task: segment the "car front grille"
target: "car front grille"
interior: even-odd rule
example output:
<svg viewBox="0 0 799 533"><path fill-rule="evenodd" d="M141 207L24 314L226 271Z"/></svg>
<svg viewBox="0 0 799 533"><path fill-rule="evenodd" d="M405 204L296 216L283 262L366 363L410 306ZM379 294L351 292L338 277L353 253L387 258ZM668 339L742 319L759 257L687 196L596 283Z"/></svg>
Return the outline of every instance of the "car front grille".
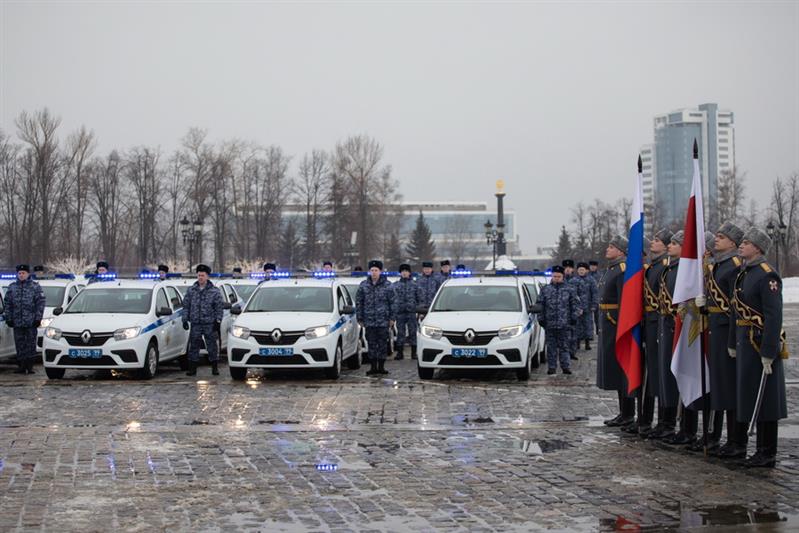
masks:
<svg viewBox="0 0 799 533"><path fill-rule="evenodd" d="M471 342L468 342L465 336L465 332L444 331L443 335L452 345L461 346L482 346L486 345L497 335L497 331L491 331L475 332L475 336Z"/></svg>
<svg viewBox="0 0 799 533"><path fill-rule="evenodd" d="M93 346L103 346L107 340L113 337L114 333L92 333L88 343L85 343L81 337L82 332L75 333L71 332L64 332L62 335L69 345L82 347Z"/></svg>
<svg viewBox="0 0 799 533"><path fill-rule="evenodd" d="M304 331L281 331L281 338L276 342L272 336L272 331L251 331L250 335L261 345L274 346L286 346L295 344L299 338L304 337Z"/></svg>

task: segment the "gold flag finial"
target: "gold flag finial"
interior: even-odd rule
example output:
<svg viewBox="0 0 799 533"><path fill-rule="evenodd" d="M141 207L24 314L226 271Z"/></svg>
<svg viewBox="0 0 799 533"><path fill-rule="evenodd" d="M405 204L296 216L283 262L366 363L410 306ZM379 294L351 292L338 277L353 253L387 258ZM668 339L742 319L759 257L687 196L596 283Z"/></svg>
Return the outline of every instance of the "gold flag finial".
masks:
<svg viewBox="0 0 799 533"><path fill-rule="evenodd" d="M502 193L504 188L504 181L501 179L500 179L496 181L496 185L497 191L498 193Z"/></svg>

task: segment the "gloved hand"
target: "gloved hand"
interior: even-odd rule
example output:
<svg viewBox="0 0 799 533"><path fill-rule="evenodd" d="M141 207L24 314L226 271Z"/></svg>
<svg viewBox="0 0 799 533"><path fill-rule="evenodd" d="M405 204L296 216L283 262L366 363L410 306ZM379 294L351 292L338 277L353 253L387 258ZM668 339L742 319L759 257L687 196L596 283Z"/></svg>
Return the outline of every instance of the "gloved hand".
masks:
<svg viewBox="0 0 799 533"><path fill-rule="evenodd" d="M771 375L773 371L772 369L773 359L765 357L761 357L761 362L763 366L763 370L766 375Z"/></svg>
<svg viewBox="0 0 799 533"><path fill-rule="evenodd" d="M185 330L189 330L189 323L187 321L183 321L183 329Z"/></svg>
<svg viewBox="0 0 799 533"><path fill-rule="evenodd" d="M732 348L728 348L728 353L729 357L735 359L736 357L736 349Z"/></svg>
<svg viewBox="0 0 799 533"><path fill-rule="evenodd" d="M9 320L7 322L8 327L13 329L15 327L13 321Z"/></svg>
<svg viewBox="0 0 799 533"><path fill-rule="evenodd" d="M41 325L41 320L38 320L34 321L33 327L39 328Z"/></svg>
<svg viewBox="0 0 799 533"><path fill-rule="evenodd" d="M705 296L700 296L696 298L695 299L695 305L698 307L705 307L707 302Z"/></svg>

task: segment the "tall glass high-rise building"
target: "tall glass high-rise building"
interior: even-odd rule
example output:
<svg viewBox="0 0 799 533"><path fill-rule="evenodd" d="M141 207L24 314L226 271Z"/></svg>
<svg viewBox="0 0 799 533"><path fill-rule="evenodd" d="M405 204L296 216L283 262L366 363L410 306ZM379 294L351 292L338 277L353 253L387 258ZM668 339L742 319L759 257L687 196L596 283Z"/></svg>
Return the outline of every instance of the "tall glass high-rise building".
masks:
<svg viewBox="0 0 799 533"><path fill-rule="evenodd" d="M735 164L734 137L734 117L731 111L719 109L716 103L701 104L696 108L687 108L656 116L654 120L654 143L651 156L654 194L654 201L659 220L664 224L681 224L684 220L691 188L693 174L692 151L694 139L698 142L700 166L708 229L715 229L720 222L716 219L719 177L724 173L733 171Z"/></svg>

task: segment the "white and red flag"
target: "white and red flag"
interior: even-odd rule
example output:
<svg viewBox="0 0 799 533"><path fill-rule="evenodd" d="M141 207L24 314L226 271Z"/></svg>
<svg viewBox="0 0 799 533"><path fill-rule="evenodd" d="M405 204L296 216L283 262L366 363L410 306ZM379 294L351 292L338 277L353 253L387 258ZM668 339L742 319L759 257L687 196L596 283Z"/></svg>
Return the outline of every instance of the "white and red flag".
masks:
<svg viewBox="0 0 799 533"><path fill-rule="evenodd" d="M675 377L683 404L688 405L703 395L702 377L705 377L705 393L709 392L709 372L706 359L702 351L702 340L703 330L702 319L694 300L698 298L704 300L704 269L705 231L703 211L702 187L696 140L694 143L694 168L692 186L684 228L684 237L673 297L673 305L682 304L676 317L671 370Z"/></svg>

